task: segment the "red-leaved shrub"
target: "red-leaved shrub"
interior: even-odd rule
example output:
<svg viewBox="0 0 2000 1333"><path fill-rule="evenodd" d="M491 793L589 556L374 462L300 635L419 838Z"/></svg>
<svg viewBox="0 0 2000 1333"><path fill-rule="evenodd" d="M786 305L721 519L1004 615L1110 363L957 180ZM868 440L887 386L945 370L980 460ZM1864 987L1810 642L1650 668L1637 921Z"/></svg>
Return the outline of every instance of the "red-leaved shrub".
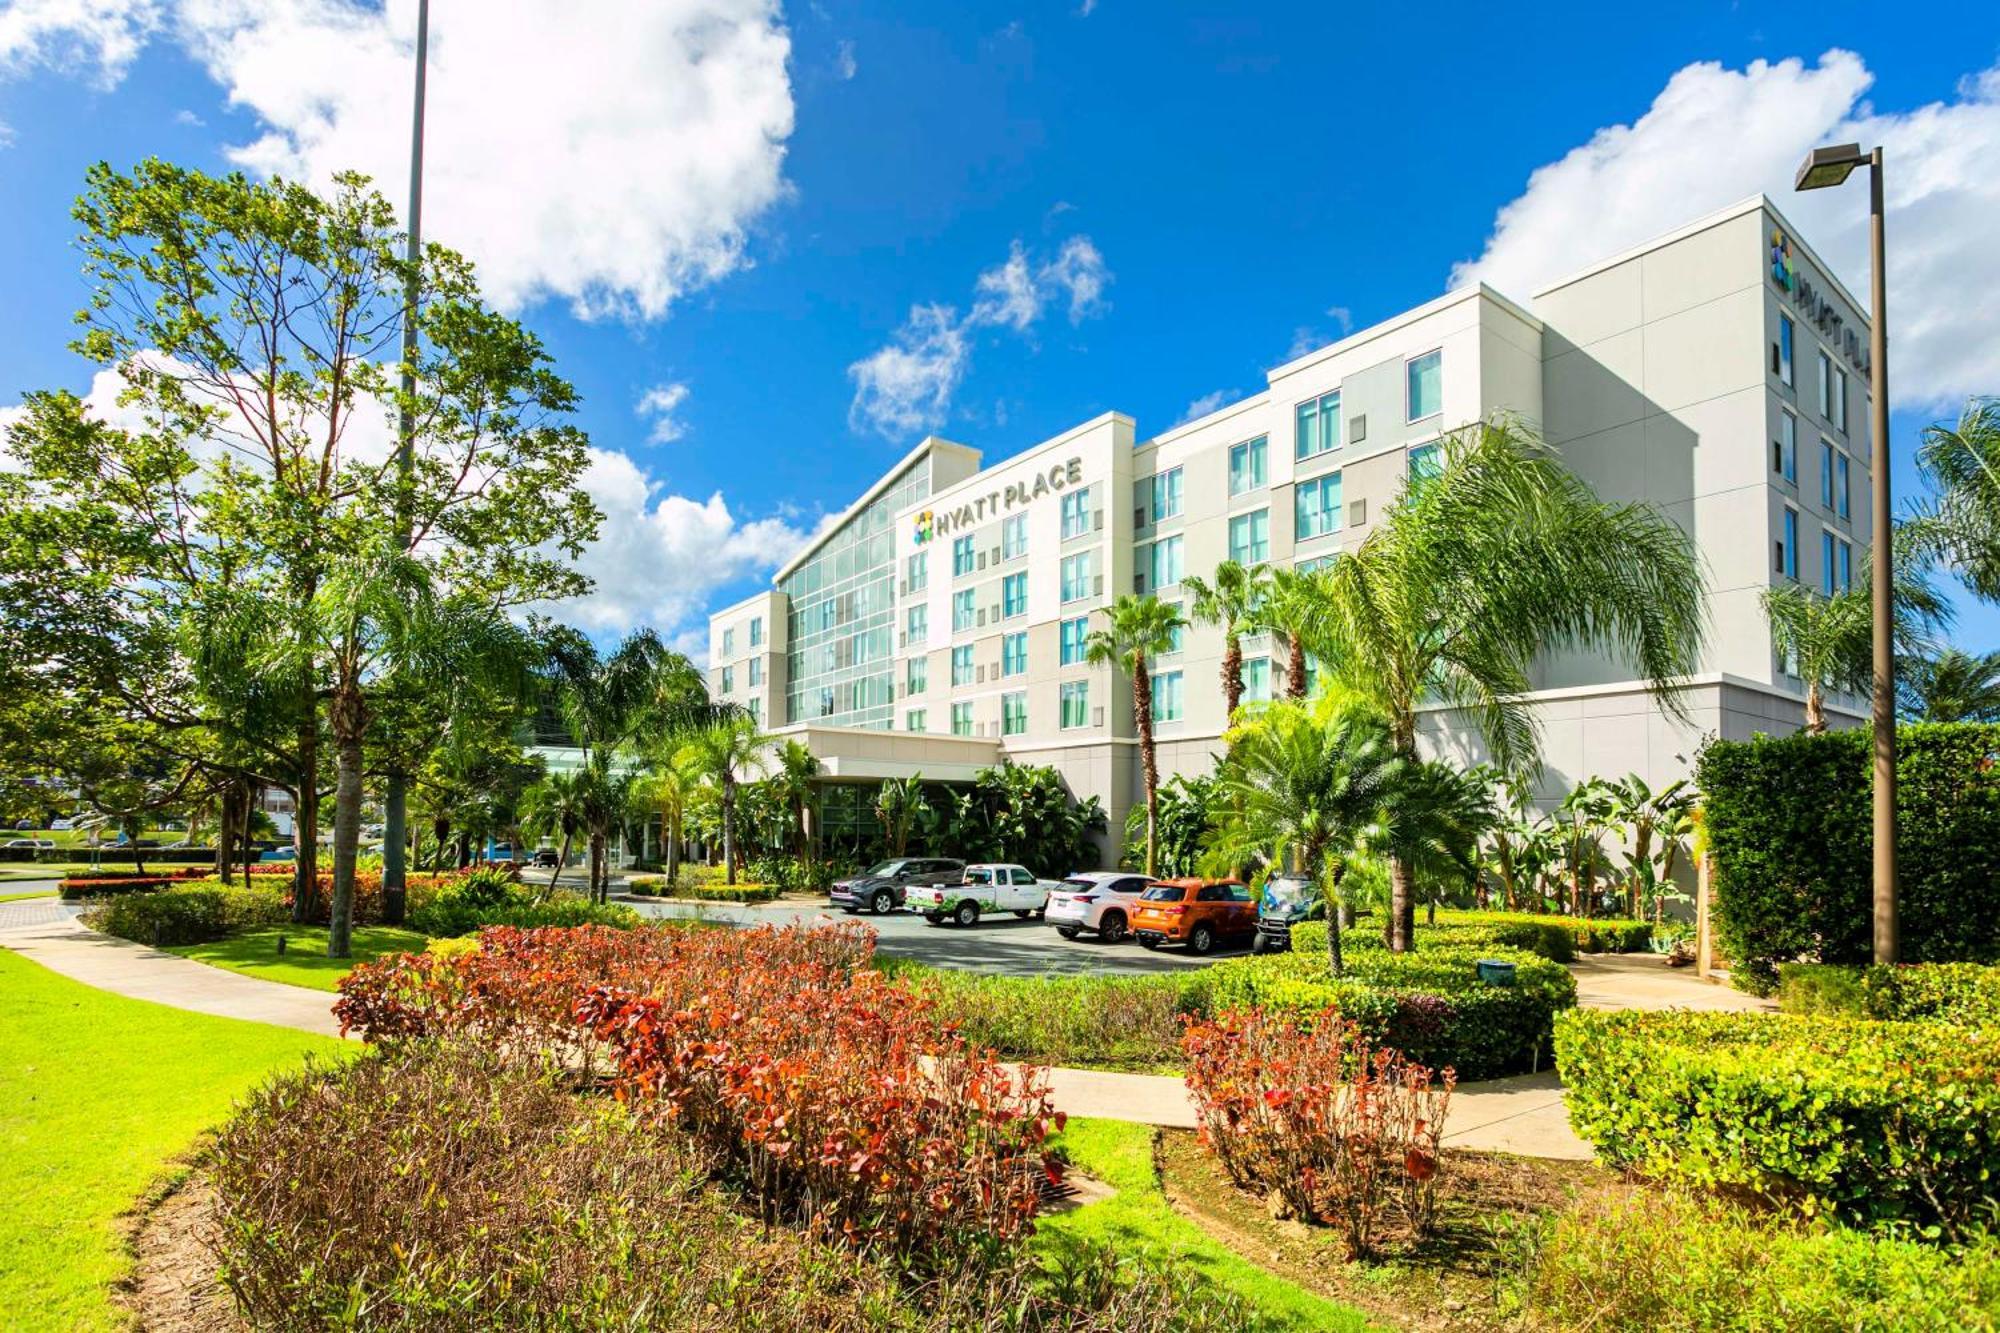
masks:
<svg viewBox="0 0 2000 1333"><path fill-rule="evenodd" d="M471 1032L496 1049L526 1056L553 1053L588 1070L615 1068L620 1097L690 1137L744 1181L764 1217L819 1227L932 1272L991 1258L1029 1233L1045 1184L1061 1179L1045 1141L1058 1124L1039 1074L1015 1072L956 1036L941 1036L927 999L867 969L874 934L861 925L715 932L682 927L486 929L475 952L398 956L358 967L342 982L337 1017L375 1042Z"/></svg>
<svg viewBox="0 0 2000 1333"><path fill-rule="evenodd" d="M1413 1233L1425 1234L1434 1222L1436 1187L1443 1163L1438 1143L1456 1075L1448 1068L1439 1077L1393 1050L1373 1047L1357 1028L1330 1011L1304 1027L1292 1016L1246 1011L1191 1024L1183 1037L1187 1085L1199 1109L1202 1138L1237 1185L1275 1194L1289 1215L1342 1228L1351 1258L1369 1255L1386 1197L1393 1199Z"/></svg>

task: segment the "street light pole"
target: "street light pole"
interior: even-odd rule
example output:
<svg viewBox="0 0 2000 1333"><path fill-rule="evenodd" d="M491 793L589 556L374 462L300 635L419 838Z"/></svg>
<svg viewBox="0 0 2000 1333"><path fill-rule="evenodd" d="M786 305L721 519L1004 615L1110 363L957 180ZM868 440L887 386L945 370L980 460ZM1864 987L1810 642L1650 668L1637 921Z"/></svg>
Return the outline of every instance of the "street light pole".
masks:
<svg viewBox="0 0 2000 1333"><path fill-rule="evenodd" d="M410 488L412 484L414 418L410 407L415 391L415 363L418 352L417 312L420 290L422 182L429 0L419 0L411 141L406 284L397 454L398 476L397 514L402 544L407 548L413 529ZM393 767L386 782L383 860L384 918L391 925L403 924L406 904L407 775Z"/></svg>
<svg viewBox="0 0 2000 1333"><path fill-rule="evenodd" d="M1880 145L1864 155L1857 144L1813 149L1797 171L1796 188L1801 191L1839 185L1856 167L1868 166L1870 179L1870 251L1871 263L1870 322L1872 599L1873 913L1873 958L1877 964L1895 963L1898 959L1895 688L1893 519L1891 505L1887 371L1884 156Z"/></svg>

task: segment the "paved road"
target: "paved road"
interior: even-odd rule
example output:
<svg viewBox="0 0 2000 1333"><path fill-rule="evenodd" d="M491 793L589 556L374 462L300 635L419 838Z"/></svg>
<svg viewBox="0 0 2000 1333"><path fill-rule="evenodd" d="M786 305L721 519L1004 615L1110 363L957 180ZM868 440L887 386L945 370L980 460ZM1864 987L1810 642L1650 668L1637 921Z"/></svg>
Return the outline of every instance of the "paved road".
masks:
<svg viewBox="0 0 2000 1333"><path fill-rule="evenodd" d="M703 919L735 925L857 920L877 930L879 954L964 970L1016 976L1088 973L1127 975L1178 971L1242 953L1246 946L1225 947L1207 958L1197 958L1174 946L1150 953L1130 941L1107 947L1088 935L1068 942L1040 920L1023 921L1009 915L985 918L969 929L950 925L932 926L915 913L898 912L879 917L866 914L852 917L817 906L784 904L752 908L633 900L630 904L644 915L672 919Z"/></svg>

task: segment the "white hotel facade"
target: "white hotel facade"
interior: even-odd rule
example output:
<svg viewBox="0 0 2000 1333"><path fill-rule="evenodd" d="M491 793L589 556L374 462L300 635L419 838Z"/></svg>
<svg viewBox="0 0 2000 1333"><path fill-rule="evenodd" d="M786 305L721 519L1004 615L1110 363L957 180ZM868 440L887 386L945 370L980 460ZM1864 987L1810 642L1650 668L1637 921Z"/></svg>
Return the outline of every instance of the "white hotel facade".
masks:
<svg viewBox="0 0 2000 1333"><path fill-rule="evenodd" d="M777 573L773 587L711 616L710 690L750 709L769 731L806 741L832 781L908 776L958 780L1002 759L1057 767L1078 796L1098 795L1116 832L1142 792L1129 686L1114 671L1085 663L1081 644L1119 593L1138 591L1177 601L1184 574L1208 574L1225 558L1283 566L1316 564L1363 541L1444 431L1505 411L1531 422L1603 499L1656 503L1695 538L1708 581L1708 641L1701 668L1681 685L1688 721L1665 715L1626 663L1571 653L1539 662L1534 696L1550 795L1592 775L1669 779L1687 773L1702 736L1790 731L1802 721L1803 685L1776 656L1760 597L1776 583L1832 589L1858 578L1869 550L1867 328L1862 309L1761 195L1516 300L1482 285L1453 292L1270 370L1263 392L1145 440L1129 416L1109 412L989 467L972 447L928 437L867 489L836 524ZM1218 629L1193 625L1153 669L1162 774L1211 770L1224 728ZM1268 698L1283 678L1283 651L1255 637L1245 643L1247 698ZM1433 751L1475 760L1478 742L1440 709L1426 716L1426 742ZM1832 697L1836 722L1862 720L1862 700Z"/></svg>

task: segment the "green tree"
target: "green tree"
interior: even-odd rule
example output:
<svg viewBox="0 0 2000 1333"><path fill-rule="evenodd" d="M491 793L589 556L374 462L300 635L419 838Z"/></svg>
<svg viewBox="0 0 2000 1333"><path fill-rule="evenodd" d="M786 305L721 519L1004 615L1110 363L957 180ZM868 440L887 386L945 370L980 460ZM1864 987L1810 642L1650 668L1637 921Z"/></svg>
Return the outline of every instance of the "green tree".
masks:
<svg viewBox="0 0 2000 1333"><path fill-rule="evenodd" d="M575 773L559 772L550 774L524 793L520 813L522 827L533 836L560 834L560 848L548 887L553 892L568 857L574 838L585 830L588 812L585 782Z"/></svg>
<svg viewBox="0 0 2000 1333"><path fill-rule="evenodd" d="M1376 827L1370 833L1369 844L1410 869L1413 877L1432 888L1426 904L1434 922L1439 890L1448 881L1471 887L1479 874L1479 847L1501 821L1490 783L1481 771L1461 772L1447 763L1435 760L1401 765ZM1385 943L1393 923L1385 922Z"/></svg>
<svg viewBox="0 0 2000 1333"><path fill-rule="evenodd" d="M1446 705L1471 724L1503 770L1534 767L1537 739L1528 695L1536 656L1548 650L1579 649L1609 653L1636 668L1671 713L1685 712L1671 682L1695 669L1703 639L1705 588L1690 537L1652 505L1603 502L1522 424L1502 416L1445 435L1439 472L1405 488L1358 548L1315 575L1311 611L1302 621L1302 642L1335 674L1376 701L1388 717L1392 746L1409 764L1417 761L1417 710L1428 701ZM1413 871L1405 859L1391 855L1392 949L1411 948L1414 923Z"/></svg>
<svg viewBox="0 0 2000 1333"><path fill-rule="evenodd" d="M1127 675L1132 685L1134 719L1140 750L1147 816L1145 874L1154 875L1157 857L1158 771L1153 720L1149 659L1170 650L1185 621L1178 608L1153 596L1124 594L1109 609L1107 623L1088 635L1086 657L1092 665L1110 664Z"/></svg>
<svg viewBox="0 0 2000 1333"><path fill-rule="evenodd" d="M1606 864L1601 839L1614 821L1614 797L1602 779L1592 778L1577 784L1565 797L1556 810L1556 822L1562 836L1562 858L1569 890L1568 912L1572 915L1595 915L1596 877Z"/></svg>
<svg viewBox="0 0 2000 1333"><path fill-rule="evenodd" d="M1919 468L1932 493L1917 508L1909 523L1913 544L1925 558L1940 560L1983 600L2000 602L2000 397L1971 398L1956 424L1937 423L1925 429L1917 454Z"/></svg>
<svg viewBox="0 0 2000 1333"><path fill-rule="evenodd" d="M1338 874L1345 854L1360 845L1393 797L1406 766L1395 756L1385 724L1373 709L1345 694L1310 704L1282 700L1231 730L1228 754L1217 773L1220 819L1210 851L1228 865L1258 864L1295 869L1321 886L1328 902L1328 943L1333 974L1343 972Z"/></svg>
<svg viewBox="0 0 2000 1333"><path fill-rule="evenodd" d="M1657 908L1664 891L1671 885L1673 851L1696 799L1688 778L1679 779L1655 789L1635 772L1622 779L1605 783L1610 800L1609 820L1626 831L1632 840L1628 860L1631 912L1635 919L1643 918L1645 903L1651 899ZM1654 847L1656 837L1662 842L1657 862Z"/></svg>
<svg viewBox="0 0 2000 1333"><path fill-rule="evenodd" d="M721 831L726 883L736 883L737 844L736 797L741 774L762 768L770 738L760 733L754 721L743 714L721 717L711 725L690 735L685 748L695 769L716 783L720 794Z"/></svg>
<svg viewBox="0 0 2000 1333"><path fill-rule="evenodd" d="M1260 590L1248 624L1273 636L1273 647L1284 647L1288 659L1283 697L1296 701L1306 697L1309 672L1309 653L1307 637L1321 617L1326 595L1324 570L1278 569L1270 571L1264 588Z"/></svg>
<svg viewBox="0 0 2000 1333"><path fill-rule="evenodd" d="M906 854L912 829L929 804L922 787L920 773L906 779L889 778L883 781L878 789L874 811L883 829L885 849L889 856L900 857Z"/></svg>
<svg viewBox="0 0 2000 1333"><path fill-rule="evenodd" d="M1930 722L2000 722L2000 651L1975 655L1947 646L1932 656L1903 657L1898 664L1904 669L1905 711L1917 719Z"/></svg>
<svg viewBox="0 0 2000 1333"><path fill-rule="evenodd" d="M1196 623L1218 626L1222 630L1224 648L1221 677L1226 717L1234 719L1244 691L1241 636L1253 622L1271 582L1268 567L1247 568L1235 560L1225 560L1216 566L1212 582L1190 575L1182 580L1183 591L1188 595L1191 618Z"/></svg>
<svg viewBox="0 0 2000 1333"><path fill-rule="evenodd" d="M654 762L643 784L644 796L661 815L665 855L663 861L668 884L677 882L681 849L686 840L688 814L701 780L691 756L677 752Z"/></svg>
<svg viewBox="0 0 2000 1333"><path fill-rule="evenodd" d="M774 783L790 814L788 849L793 857L808 861L812 859L806 824L806 813L811 804L820 767L819 762L806 745L795 739L787 739L776 749L770 781Z"/></svg>

